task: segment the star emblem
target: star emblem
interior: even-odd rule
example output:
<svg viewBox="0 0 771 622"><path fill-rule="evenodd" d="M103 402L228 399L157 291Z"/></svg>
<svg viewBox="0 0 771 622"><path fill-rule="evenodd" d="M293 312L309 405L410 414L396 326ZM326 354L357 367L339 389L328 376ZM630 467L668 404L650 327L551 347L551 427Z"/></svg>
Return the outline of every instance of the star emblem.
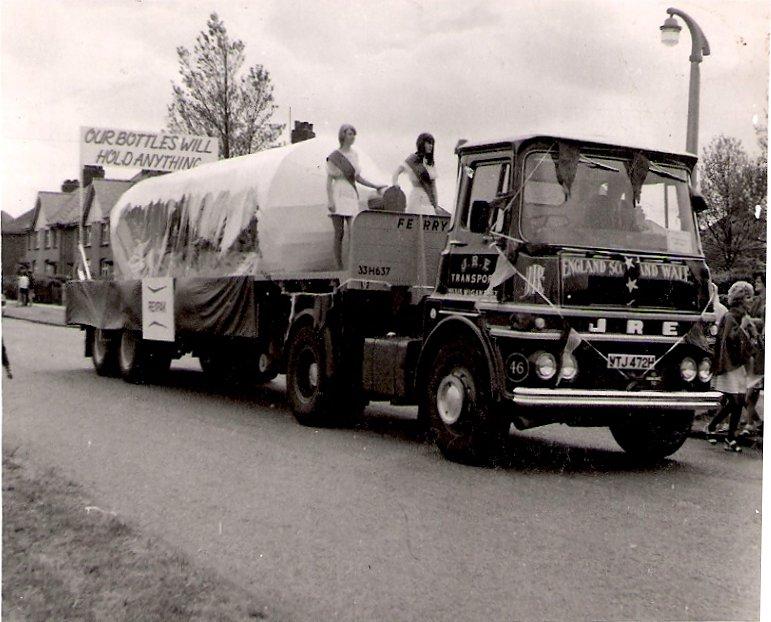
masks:
<svg viewBox="0 0 771 622"><path fill-rule="evenodd" d="M635 262L634 258L630 257L625 257L624 260L626 265L626 269L629 270L634 267Z"/></svg>
<svg viewBox="0 0 771 622"><path fill-rule="evenodd" d="M628 289L630 294L631 294L633 290L638 289L637 283L637 279L628 279L626 285L627 289Z"/></svg>

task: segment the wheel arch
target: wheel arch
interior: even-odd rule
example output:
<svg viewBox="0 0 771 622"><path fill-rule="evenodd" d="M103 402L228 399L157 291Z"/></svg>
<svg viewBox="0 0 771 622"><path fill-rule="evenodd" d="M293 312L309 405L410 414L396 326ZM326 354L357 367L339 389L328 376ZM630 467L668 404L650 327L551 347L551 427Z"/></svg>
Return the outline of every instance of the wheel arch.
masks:
<svg viewBox="0 0 771 622"><path fill-rule="evenodd" d="M441 344L452 338L460 337L479 348L483 355L487 364L488 375L491 384L490 388L492 397L497 402L502 394L502 376L499 363L494 349L478 326L464 316L449 316L438 323L430 333L426 339L418 359L416 379L416 387L426 382L429 363L438 350Z"/></svg>

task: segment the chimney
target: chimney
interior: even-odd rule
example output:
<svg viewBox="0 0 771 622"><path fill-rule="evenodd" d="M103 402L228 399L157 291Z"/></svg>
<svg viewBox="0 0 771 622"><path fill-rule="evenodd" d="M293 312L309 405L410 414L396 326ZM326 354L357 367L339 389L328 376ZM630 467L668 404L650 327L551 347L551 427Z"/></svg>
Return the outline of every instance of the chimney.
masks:
<svg viewBox="0 0 771 622"><path fill-rule="evenodd" d="M291 133L291 142L292 144L313 138L316 136L313 130L313 124L308 122L300 121L295 121L295 126Z"/></svg>
<svg viewBox="0 0 771 622"><path fill-rule="evenodd" d="M90 185L93 179L104 179L105 173L103 166L90 165L84 165L82 174L83 182L83 187L86 188Z"/></svg>
<svg viewBox="0 0 771 622"><path fill-rule="evenodd" d="M80 184L79 180L75 179L67 179L62 182L61 187L61 192L66 193L70 193L77 189Z"/></svg>

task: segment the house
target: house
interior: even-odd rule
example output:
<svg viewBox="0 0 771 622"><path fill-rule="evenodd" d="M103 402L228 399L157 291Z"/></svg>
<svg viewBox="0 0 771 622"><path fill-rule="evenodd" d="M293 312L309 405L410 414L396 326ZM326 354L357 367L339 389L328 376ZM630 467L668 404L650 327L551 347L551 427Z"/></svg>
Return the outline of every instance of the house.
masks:
<svg viewBox="0 0 771 622"><path fill-rule="evenodd" d="M111 278L113 274L112 250L110 244L110 212L122 194L132 186L133 182L129 180L94 179L90 187L91 191L85 204L84 221L84 245L93 278Z"/></svg>
<svg viewBox="0 0 771 622"><path fill-rule="evenodd" d="M4 279L15 276L22 265L26 251L27 237L27 232L32 221L34 211L33 209L15 218L4 212L0 214L2 219L0 226L2 234L2 275Z"/></svg>
<svg viewBox="0 0 771 622"><path fill-rule="evenodd" d="M62 238L59 214L62 208L72 197L72 191L76 189L65 182L61 188L66 191L59 192L39 191L33 211L33 216L27 234L27 241L24 262L34 275L47 275L52 276L60 273L60 250Z"/></svg>

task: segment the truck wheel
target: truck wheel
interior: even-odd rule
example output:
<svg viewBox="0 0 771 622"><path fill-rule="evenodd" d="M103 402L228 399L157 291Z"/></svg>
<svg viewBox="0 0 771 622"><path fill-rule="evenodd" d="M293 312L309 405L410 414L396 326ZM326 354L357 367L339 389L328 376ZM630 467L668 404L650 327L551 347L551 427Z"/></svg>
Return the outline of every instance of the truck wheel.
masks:
<svg viewBox="0 0 771 622"><path fill-rule="evenodd" d="M652 415L646 414L636 415L631 413L626 415L623 420L610 426L610 430L615 440L623 450L636 458L648 461L655 461L669 456L676 452L684 443L688 437L694 418L694 412L659 412Z"/></svg>
<svg viewBox="0 0 771 622"><path fill-rule="evenodd" d="M453 461L469 464L478 464L486 461L502 448L509 428L507 421L495 414L490 395L490 383L484 358L478 349L464 340L442 344L430 364L422 406L427 417L436 443L443 455Z"/></svg>
<svg viewBox="0 0 771 622"><path fill-rule="evenodd" d="M330 411L334 401L331 395L332 379L327 376L325 351L322 340L317 331L309 326L303 326L296 331L291 339L288 352L286 380L288 397L294 416L301 425L318 426L328 426L338 422Z"/></svg>
<svg viewBox="0 0 771 622"><path fill-rule="evenodd" d="M117 339L107 331L95 328L89 331L89 335L91 342L92 361L97 375L101 376L112 377L118 375L118 354L119 344Z"/></svg>
<svg viewBox="0 0 771 622"><path fill-rule="evenodd" d="M118 359L120 375L126 381L132 383L139 383L142 379L143 373L142 340L132 331L124 330L121 334L118 351Z"/></svg>

